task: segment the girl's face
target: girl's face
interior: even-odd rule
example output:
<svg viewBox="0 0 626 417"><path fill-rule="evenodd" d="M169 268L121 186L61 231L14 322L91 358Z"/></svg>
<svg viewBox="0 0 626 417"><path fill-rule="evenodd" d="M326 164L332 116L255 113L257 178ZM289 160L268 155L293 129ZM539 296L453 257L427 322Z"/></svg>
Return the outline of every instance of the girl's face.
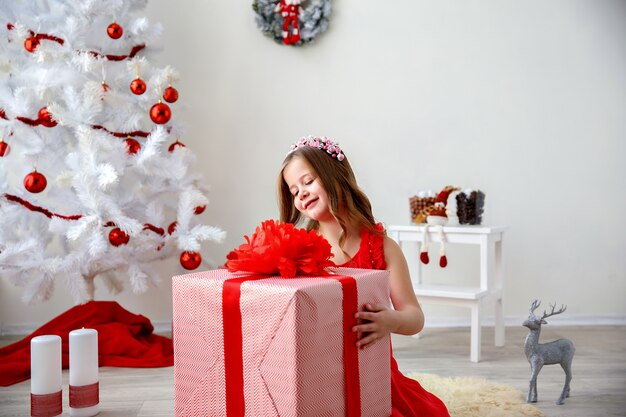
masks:
<svg viewBox="0 0 626 417"><path fill-rule="evenodd" d="M326 221L334 219L329 209L329 202L328 195L317 175L306 162L305 160L299 157L295 157L286 165L283 171L283 178L293 196L295 208L305 216L313 220L320 221Z"/></svg>

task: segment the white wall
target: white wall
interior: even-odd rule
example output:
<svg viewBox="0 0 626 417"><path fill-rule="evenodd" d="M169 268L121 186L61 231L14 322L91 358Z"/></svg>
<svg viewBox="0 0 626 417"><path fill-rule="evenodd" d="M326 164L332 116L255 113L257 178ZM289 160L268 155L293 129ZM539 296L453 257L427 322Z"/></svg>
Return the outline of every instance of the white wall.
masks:
<svg viewBox="0 0 626 417"><path fill-rule="evenodd" d="M438 189L448 184L480 188L487 193L484 224L509 225L505 245L507 280L504 314L513 318L527 314L529 302L535 298L569 304L570 316L625 316L626 270L626 221L626 2L617 0L495 1L399 1L336 0L329 30L312 45L301 48L282 47L262 35L254 23L251 1L150 1L147 12L151 20L163 22L164 32L158 64L175 66L183 76L179 87L189 134L183 141L198 154L198 167L212 186L211 203L203 219L228 231L226 243L209 248L218 261L263 219L277 217L274 188L276 172L291 141L304 134L328 135L340 142L355 168L359 181L372 200L377 218L389 224L408 224L408 197L423 189ZM0 280L0 313L4 324L44 322L72 304L59 290L52 301L36 308L24 307L16 299L20 292ZM118 300L126 307L158 321L171 320L170 284L166 281L157 291L141 296L126 294ZM431 280L448 281L459 273L463 282L475 279L477 264L471 251L451 247L449 271L429 266ZM427 308L433 318L460 315L463 311ZM176 259L168 265L174 274ZM99 298L111 298L103 291Z"/></svg>

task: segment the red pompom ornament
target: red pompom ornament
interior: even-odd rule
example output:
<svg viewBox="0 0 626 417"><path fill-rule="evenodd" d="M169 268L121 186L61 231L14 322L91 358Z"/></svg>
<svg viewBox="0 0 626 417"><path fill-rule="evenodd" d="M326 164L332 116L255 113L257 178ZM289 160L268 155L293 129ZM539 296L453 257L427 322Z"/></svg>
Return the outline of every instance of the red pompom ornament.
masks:
<svg viewBox="0 0 626 417"><path fill-rule="evenodd" d="M49 128L53 127L57 125L57 121L53 120L49 112L48 111L47 107L43 107L39 110L38 115L38 119L40 123L44 126Z"/></svg>
<svg viewBox="0 0 626 417"><path fill-rule="evenodd" d="M32 53L34 52L40 43L36 37L35 36L31 36L31 37L26 38L24 42L24 46L26 50Z"/></svg>
<svg viewBox="0 0 626 417"><path fill-rule="evenodd" d="M107 27L107 34L113 39L119 39L123 34L123 28L118 24L114 22Z"/></svg>
<svg viewBox="0 0 626 417"><path fill-rule="evenodd" d="M173 103L177 101L179 96L178 92L175 88L170 85L168 88L166 88L163 94L163 98L166 102L171 103Z"/></svg>
<svg viewBox="0 0 626 417"><path fill-rule="evenodd" d="M195 207L194 212L197 215L199 215L205 211L206 207L206 205L201 205L203 206L199 206Z"/></svg>
<svg viewBox="0 0 626 417"><path fill-rule="evenodd" d="M0 139L0 157L2 157L7 156L10 152L10 147L7 143Z"/></svg>
<svg viewBox="0 0 626 417"><path fill-rule="evenodd" d="M137 154L141 147L140 143L136 140L132 138L127 138L125 141L126 148L128 154Z"/></svg>
<svg viewBox="0 0 626 417"><path fill-rule="evenodd" d="M193 270L199 267L201 263L202 259L201 255L198 252L186 251L181 254L180 258L180 262L183 267L188 270Z"/></svg>
<svg viewBox="0 0 626 417"><path fill-rule="evenodd" d="M46 188L47 184L47 180L45 176L35 170L25 176L23 183L26 190L32 193L40 193Z"/></svg>
<svg viewBox="0 0 626 417"><path fill-rule="evenodd" d="M129 242L129 238L128 234L127 234L119 228L115 227L117 228L112 229L109 234L109 240L112 245L117 247L123 245L127 244Z"/></svg>
<svg viewBox="0 0 626 417"><path fill-rule="evenodd" d="M167 104L163 103L159 100L157 104L153 105L150 111L150 116L153 122L157 124L164 124L168 122L171 117L171 110Z"/></svg>
<svg viewBox="0 0 626 417"><path fill-rule="evenodd" d="M141 95L146 92L147 88L147 87L146 83L140 78L138 77L130 83L130 90L136 95Z"/></svg>
<svg viewBox="0 0 626 417"><path fill-rule="evenodd" d="M184 149L185 145L181 142L177 141L173 143L168 147L168 151L171 153L173 153L176 149L178 147L183 147Z"/></svg>
<svg viewBox="0 0 626 417"><path fill-rule="evenodd" d="M169 225L167 231L168 229L168 234L171 235L174 233L177 227L177 222L175 221Z"/></svg>

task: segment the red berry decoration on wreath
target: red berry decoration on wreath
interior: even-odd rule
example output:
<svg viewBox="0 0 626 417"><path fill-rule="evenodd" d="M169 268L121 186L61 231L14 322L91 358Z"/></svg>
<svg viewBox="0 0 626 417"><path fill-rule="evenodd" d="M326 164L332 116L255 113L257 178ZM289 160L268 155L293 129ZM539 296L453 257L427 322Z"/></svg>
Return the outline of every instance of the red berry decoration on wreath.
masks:
<svg viewBox="0 0 626 417"><path fill-rule="evenodd" d="M26 190L32 193L40 193L45 189L47 185L47 181L46 177L42 174L34 170L34 171L26 175L23 182Z"/></svg>
<svg viewBox="0 0 626 417"><path fill-rule="evenodd" d="M24 46L27 51L33 53L36 49L40 43L38 39L34 36L29 36L31 37L26 38L24 42Z"/></svg>
<svg viewBox="0 0 626 417"><path fill-rule="evenodd" d="M127 244L129 242L129 238L128 234L127 234L119 228L115 227L117 228L112 229L109 234L109 241L112 245L117 247L123 245Z"/></svg>
<svg viewBox="0 0 626 417"><path fill-rule="evenodd" d="M138 76L137 78L130 83L130 89L134 95L141 95L145 93L147 89L147 86L145 82Z"/></svg>
<svg viewBox="0 0 626 417"><path fill-rule="evenodd" d="M173 103L177 101L179 96L178 92L175 88L170 85L165 89L165 90L163 94L163 98L166 102L171 103Z"/></svg>
<svg viewBox="0 0 626 417"><path fill-rule="evenodd" d="M118 24L114 22L107 27L107 34L113 39L119 39L123 34L123 28Z"/></svg>
<svg viewBox="0 0 626 417"><path fill-rule="evenodd" d="M38 115L38 119L40 123L44 126L49 128L53 127L57 125L57 121L53 120L47 108L48 107L43 107L39 110Z"/></svg>
<svg viewBox="0 0 626 417"><path fill-rule="evenodd" d="M7 156L10 152L10 146L2 139L0 139L0 157L2 157Z"/></svg>
<svg viewBox="0 0 626 417"><path fill-rule="evenodd" d="M165 124L170 120L171 116L171 110L167 104L163 103L159 100L157 104L153 105L150 111L150 116L152 121L157 124Z"/></svg>
<svg viewBox="0 0 626 417"><path fill-rule="evenodd" d="M194 270L200 266L202 259L201 255L197 252L190 251L186 251L181 254L180 258L180 262L183 267L188 270Z"/></svg>
<svg viewBox="0 0 626 417"><path fill-rule="evenodd" d="M137 154L141 148L141 147L140 143L136 140L130 137L125 140L126 149L128 154Z"/></svg>
<svg viewBox="0 0 626 417"><path fill-rule="evenodd" d="M173 143L169 146L168 150L171 154L172 153L179 147L183 147L184 149L185 145L183 143L178 140L175 140L177 141Z"/></svg>

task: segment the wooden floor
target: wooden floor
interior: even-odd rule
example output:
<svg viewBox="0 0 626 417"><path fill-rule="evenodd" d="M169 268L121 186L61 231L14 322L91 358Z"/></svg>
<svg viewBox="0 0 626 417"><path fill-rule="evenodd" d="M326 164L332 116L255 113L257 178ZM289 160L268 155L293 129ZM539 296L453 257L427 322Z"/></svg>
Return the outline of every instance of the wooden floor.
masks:
<svg viewBox="0 0 626 417"><path fill-rule="evenodd" d="M544 326L541 341L545 342L562 337L571 338L576 346L571 387L571 396L562 407L554 404L562 389L564 374L559 365L545 366L538 378L538 407L549 417L603 417L626 416L626 327L558 327ZM469 329L427 329L419 339L408 337L394 337L394 354L403 372L417 371L447 376L466 376L483 377L493 382L509 384L526 393L530 371L523 350L523 342L527 332L521 327L507 328L505 348L493 347L493 328L483 329L482 358L481 363L470 363L469 358ZM100 368L100 417L156 417L173 415L173 367L150 369ZM0 387L0 416L5 417L29 416L29 380L10 387ZM64 384L64 416L69 416L67 401L67 369L63 372ZM0 339L0 347L10 343L18 338L4 337Z"/></svg>

